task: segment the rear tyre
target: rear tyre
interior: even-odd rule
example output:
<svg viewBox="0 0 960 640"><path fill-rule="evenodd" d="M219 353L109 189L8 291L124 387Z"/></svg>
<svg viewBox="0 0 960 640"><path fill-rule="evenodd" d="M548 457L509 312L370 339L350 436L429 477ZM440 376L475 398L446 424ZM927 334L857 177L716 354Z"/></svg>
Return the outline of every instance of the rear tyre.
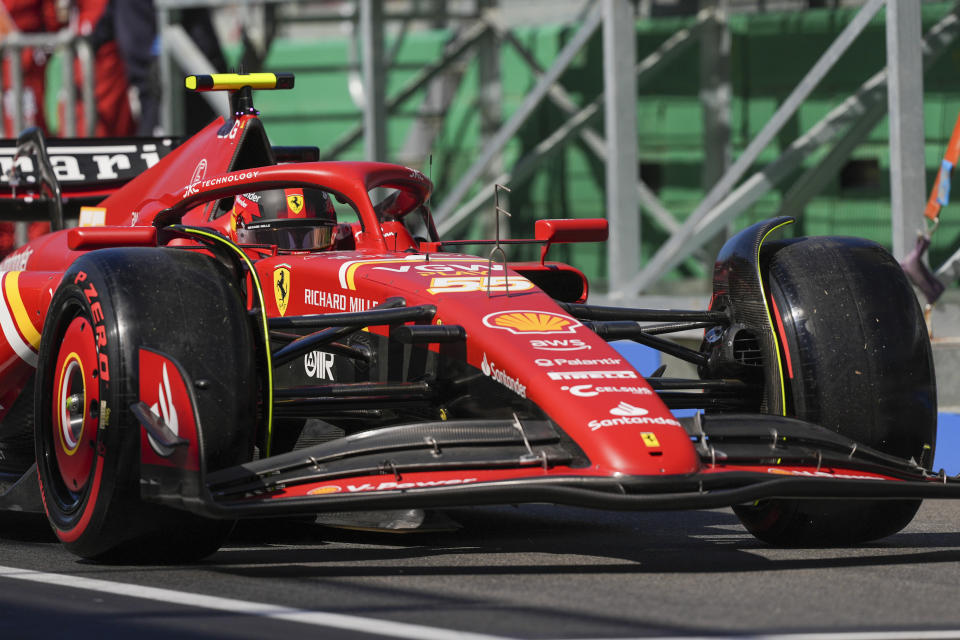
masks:
<svg viewBox="0 0 960 640"><path fill-rule="evenodd" d="M46 513L56 535L71 552L90 559L173 562L195 560L214 552L228 535L232 524L141 501L139 477L141 427L129 408L139 397L138 348L151 347L176 359L194 380L205 380L204 390L195 393L207 468L215 470L251 459L256 394L252 337L238 289L223 266L205 255L165 249L113 249L91 253L79 259L65 275L50 304L39 349L35 399L35 442L40 485Z"/></svg>
<svg viewBox="0 0 960 640"><path fill-rule="evenodd" d="M886 453L931 464L935 442L937 409L932 356L923 316L912 289L898 264L883 248L869 241L850 238L806 238L773 247L767 267L767 288L781 344L789 414L828 428ZM908 525L919 507L921 500L881 501L769 500L733 509L750 533L772 545L817 546L854 544L894 534Z"/></svg>

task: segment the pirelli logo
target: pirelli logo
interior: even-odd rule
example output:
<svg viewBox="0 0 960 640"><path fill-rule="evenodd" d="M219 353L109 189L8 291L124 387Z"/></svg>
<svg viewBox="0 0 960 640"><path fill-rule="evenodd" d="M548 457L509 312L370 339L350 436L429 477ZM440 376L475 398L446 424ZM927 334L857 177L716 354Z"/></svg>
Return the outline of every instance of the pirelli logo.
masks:
<svg viewBox="0 0 960 640"><path fill-rule="evenodd" d="M638 377L636 372L627 370L618 370L584 371L574 370L572 371L566 371L548 372L549 378L553 380L578 380L601 379L635 379Z"/></svg>

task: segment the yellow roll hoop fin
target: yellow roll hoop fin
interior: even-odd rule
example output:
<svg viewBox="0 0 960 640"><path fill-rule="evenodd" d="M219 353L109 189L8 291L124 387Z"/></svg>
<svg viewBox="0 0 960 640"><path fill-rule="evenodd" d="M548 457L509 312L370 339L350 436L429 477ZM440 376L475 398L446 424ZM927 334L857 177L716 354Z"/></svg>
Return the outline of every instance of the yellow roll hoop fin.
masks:
<svg viewBox="0 0 960 640"><path fill-rule="evenodd" d="M260 73L244 74L228 73L226 74L200 75L187 76L185 80L186 89L197 92L208 91L238 90L244 87L249 87L253 89L292 89L294 85L294 75L290 73Z"/></svg>

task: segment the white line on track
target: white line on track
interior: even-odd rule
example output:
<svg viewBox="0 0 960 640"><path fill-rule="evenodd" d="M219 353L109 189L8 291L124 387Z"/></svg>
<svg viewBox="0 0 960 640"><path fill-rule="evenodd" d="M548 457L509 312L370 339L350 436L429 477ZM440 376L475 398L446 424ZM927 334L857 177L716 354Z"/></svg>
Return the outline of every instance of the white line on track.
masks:
<svg viewBox="0 0 960 640"><path fill-rule="evenodd" d="M960 637L960 629L947 630L882 631L861 631L810 633L747 634L716 634L700 636L647 636L604 638L584 638L575 640L954 640Z"/></svg>
<svg viewBox="0 0 960 640"><path fill-rule="evenodd" d="M184 606L188 606L316 626L342 629L387 637L421 640L510 640L501 636L495 636L357 616L312 610L299 609L257 602L247 601L124 583L0 566L0 578L19 580L65 587Z"/></svg>
<svg viewBox="0 0 960 640"><path fill-rule="evenodd" d="M342 629L386 637L420 640L516 640L505 637L321 611L300 609L282 606L103 580L10 567L0 566L0 578L18 580L179 605L322 627ZM744 634L714 634L707 636L645 636L609 638L604 640L935 640L960 639L960 629L945 630L884 631L862 631L814 633Z"/></svg>

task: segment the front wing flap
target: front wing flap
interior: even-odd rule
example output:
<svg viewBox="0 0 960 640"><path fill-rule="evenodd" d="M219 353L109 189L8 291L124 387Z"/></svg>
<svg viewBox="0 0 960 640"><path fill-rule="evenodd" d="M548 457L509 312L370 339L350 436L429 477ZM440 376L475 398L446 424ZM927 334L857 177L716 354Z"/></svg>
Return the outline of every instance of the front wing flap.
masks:
<svg viewBox="0 0 960 640"><path fill-rule="evenodd" d="M680 477L600 477L587 475L570 468L558 467L549 474L490 473L482 471L460 470L455 477L440 473L367 476L338 482L330 481L312 484L311 488L299 491L281 490L249 496L242 500L220 501L207 494L206 499L200 500L154 494L151 499L213 517L226 518L278 516L338 511L530 503L537 502L616 510L670 510L716 508L773 498L889 499L960 498L960 483L956 478L934 477L923 480L900 480L853 470L834 468L817 471L813 468L747 466L723 468Z"/></svg>

